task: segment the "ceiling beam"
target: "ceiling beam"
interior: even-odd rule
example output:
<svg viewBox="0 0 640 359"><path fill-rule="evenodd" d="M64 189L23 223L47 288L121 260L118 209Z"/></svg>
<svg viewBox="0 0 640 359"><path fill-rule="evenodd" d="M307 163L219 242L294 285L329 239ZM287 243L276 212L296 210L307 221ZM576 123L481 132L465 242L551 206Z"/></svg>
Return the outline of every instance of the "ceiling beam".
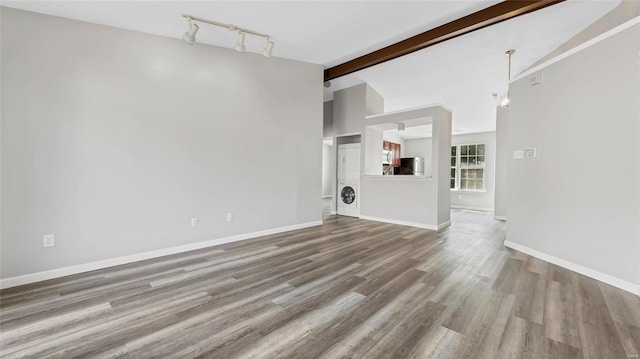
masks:
<svg viewBox="0 0 640 359"><path fill-rule="evenodd" d="M507 0L445 24L354 59L324 70L324 80L327 81L392 60L411 53L486 27L565 1L566 0Z"/></svg>

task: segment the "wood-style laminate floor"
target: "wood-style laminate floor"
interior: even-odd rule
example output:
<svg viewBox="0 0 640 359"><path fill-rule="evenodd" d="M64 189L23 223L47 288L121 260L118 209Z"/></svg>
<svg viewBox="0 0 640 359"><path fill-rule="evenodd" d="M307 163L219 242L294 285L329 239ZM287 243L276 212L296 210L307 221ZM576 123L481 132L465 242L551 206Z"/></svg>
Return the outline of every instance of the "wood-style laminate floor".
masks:
<svg viewBox="0 0 640 359"><path fill-rule="evenodd" d="M472 358L637 358L640 348L640 298L594 280L503 247L504 224L483 213L453 211L451 228L438 232L335 216L329 217L322 226L254 239L0 291L0 342L3 358L113 358Z"/></svg>

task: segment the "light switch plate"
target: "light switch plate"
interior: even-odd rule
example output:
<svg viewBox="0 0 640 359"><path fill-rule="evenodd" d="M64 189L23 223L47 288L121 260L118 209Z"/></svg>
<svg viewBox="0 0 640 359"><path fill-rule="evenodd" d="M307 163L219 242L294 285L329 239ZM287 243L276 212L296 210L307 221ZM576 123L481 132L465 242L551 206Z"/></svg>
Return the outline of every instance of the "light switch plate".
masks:
<svg viewBox="0 0 640 359"><path fill-rule="evenodd" d="M513 158L516 159L523 159L524 157L524 151L522 150L515 150L513 153Z"/></svg>

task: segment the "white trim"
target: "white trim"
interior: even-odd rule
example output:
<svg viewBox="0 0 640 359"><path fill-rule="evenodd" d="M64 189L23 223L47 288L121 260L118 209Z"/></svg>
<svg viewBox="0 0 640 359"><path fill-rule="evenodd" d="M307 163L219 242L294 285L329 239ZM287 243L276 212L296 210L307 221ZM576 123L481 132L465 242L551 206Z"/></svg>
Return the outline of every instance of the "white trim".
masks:
<svg viewBox="0 0 640 359"><path fill-rule="evenodd" d="M450 208L455 209L468 210L484 212L493 212L494 209L492 208L471 207L469 206L468 206L450 205Z"/></svg>
<svg viewBox="0 0 640 359"><path fill-rule="evenodd" d="M640 16L638 16L616 27L593 38L539 65L512 78L509 82L509 84L519 80L568 57L578 52L596 44L636 24L640 23Z"/></svg>
<svg viewBox="0 0 640 359"><path fill-rule="evenodd" d="M432 230L436 231L450 226L451 222L449 221L443 223L438 225L432 225L419 223L400 220L390 219L375 217L360 215L360 219L373 221L400 225L413 227Z"/></svg>
<svg viewBox="0 0 640 359"><path fill-rule="evenodd" d="M338 213L334 210L331 210L330 214L331 212L331 215L335 215Z"/></svg>
<svg viewBox="0 0 640 359"><path fill-rule="evenodd" d="M504 246L524 253L570 270L584 275L613 286L624 290L634 294L640 296L640 285L629 282L612 276L578 264L533 249L505 240L504 242Z"/></svg>
<svg viewBox="0 0 640 359"><path fill-rule="evenodd" d="M322 195L323 200L324 199L329 198L333 198L333 195Z"/></svg>
<svg viewBox="0 0 640 359"><path fill-rule="evenodd" d="M221 238L162 249L155 250L131 255L92 262L40 272L27 274L19 276L0 279L0 289L8 288L41 281L116 266L139 261L170 255L237 241L295 230L321 225L323 221L314 221L305 223L271 229Z"/></svg>
<svg viewBox="0 0 640 359"><path fill-rule="evenodd" d="M506 221L507 221L507 217L505 216L500 216L494 215L494 217L493 218L497 220Z"/></svg>

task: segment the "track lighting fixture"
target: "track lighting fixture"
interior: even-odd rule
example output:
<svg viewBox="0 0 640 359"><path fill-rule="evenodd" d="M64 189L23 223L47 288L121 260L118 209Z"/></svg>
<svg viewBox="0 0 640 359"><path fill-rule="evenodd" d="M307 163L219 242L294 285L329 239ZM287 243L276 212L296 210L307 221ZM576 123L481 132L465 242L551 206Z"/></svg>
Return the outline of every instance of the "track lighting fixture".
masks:
<svg viewBox="0 0 640 359"><path fill-rule="evenodd" d="M245 52L245 47L244 42L245 36L243 32L238 31L238 39L237 43L235 47L236 51L241 52Z"/></svg>
<svg viewBox="0 0 640 359"><path fill-rule="evenodd" d="M272 55L272 51L274 44L268 37L267 40L267 45L264 50L263 53L263 54L266 58L270 58Z"/></svg>
<svg viewBox="0 0 640 359"><path fill-rule="evenodd" d="M505 52L508 56L508 81L510 81L511 75L510 77L511 71L511 59L512 55L516 52L514 49L510 49ZM500 106L503 108L509 108L510 103L509 90L508 88L506 95L501 99Z"/></svg>
<svg viewBox="0 0 640 359"><path fill-rule="evenodd" d="M196 24L190 19L189 20L189 30L183 34L183 40L188 44L193 45L195 41L195 36L198 30L199 30L199 26Z"/></svg>
<svg viewBox="0 0 640 359"><path fill-rule="evenodd" d="M263 51L263 55L268 58L272 56L272 52L274 44L269 35L261 33L248 29L229 24L222 23L211 20L200 18L185 14L181 15L188 20L189 30L183 35L183 39L186 43L191 44L195 43L195 35L200 27L193 22L195 21L225 28L238 33L238 40L235 47L236 51L241 52L245 52L246 48L244 42L246 34L262 37L267 40L267 45Z"/></svg>

